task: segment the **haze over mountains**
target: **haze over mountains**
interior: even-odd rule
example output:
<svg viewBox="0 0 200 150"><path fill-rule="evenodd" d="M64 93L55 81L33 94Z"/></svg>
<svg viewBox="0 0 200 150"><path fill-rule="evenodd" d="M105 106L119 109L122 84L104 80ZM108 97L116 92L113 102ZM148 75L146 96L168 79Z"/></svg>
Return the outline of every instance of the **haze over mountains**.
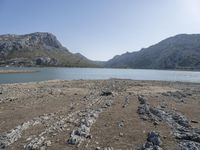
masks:
<svg viewBox="0 0 200 150"><path fill-rule="evenodd" d="M54 35L50 33L45 33L37 32L33 33L24 35L13 35L9 34L0 36L0 65L3 66L7 65L22 66L54 66L77 67L100 67L123 68L152 69L200 69L200 34L182 34L172 37L166 39L154 45L136 52L129 53L129 52L116 56L112 59L106 62L98 62L92 61L88 59L79 53L75 54L71 53L67 48L63 47Z"/></svg>

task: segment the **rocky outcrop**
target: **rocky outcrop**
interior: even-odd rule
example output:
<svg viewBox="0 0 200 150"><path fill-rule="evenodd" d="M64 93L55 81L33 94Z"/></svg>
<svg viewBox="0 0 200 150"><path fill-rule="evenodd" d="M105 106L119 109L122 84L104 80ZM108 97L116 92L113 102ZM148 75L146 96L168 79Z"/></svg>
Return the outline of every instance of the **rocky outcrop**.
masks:
<svg viewBox="0 0 200 150"><path fill-rule="evenodd" d="M61 44L53 34L49 33L35 32L37 33L33 33L24 35L9 35L11 34L4 35L0 35L0 66L10 65L17 66L57 66L78 67L91 67L96 66L95 62L89 60L80 54L75 54L71 53L68 49L62 46Z"/></svg>

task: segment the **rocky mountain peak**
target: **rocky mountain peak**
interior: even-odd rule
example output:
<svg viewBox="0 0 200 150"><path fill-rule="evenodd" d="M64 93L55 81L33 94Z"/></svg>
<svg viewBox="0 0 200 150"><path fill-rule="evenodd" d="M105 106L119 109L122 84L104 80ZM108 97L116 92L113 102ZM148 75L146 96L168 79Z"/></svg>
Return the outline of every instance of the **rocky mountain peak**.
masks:
<svg viewBox="0 0 200 150"><path fill-rule="evenodd" d="M36 32L34 33L27 34L23 35L19 35L11 34L0 35L0 66L10 65L17 66L57 66L76 67L74 66L81 67L88 67L97 66L90 60L89 60L80 54L79 55L71 53L68 49L62 46L61 44L53 34L46 32Z"/></svg>
<svg viewBox="0 0 200 150"><path fill-rule="evenodd" d="M13 47L16 49L17 49L17 47L23 48L32 47L49 47L58 48L62 48L62 46L61 44L53 34L45 32L36 32L34 33L22 35L7 34L0 36L0 50L7 49L9 49Z"/></svg>

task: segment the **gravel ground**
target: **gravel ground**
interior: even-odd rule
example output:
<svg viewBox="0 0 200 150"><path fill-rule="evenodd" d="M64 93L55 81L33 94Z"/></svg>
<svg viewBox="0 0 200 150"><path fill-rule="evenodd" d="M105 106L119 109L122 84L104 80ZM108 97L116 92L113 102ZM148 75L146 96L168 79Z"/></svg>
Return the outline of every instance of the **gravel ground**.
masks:
<svg viewBox="0 0 200 150"><path fill-rule="evenodd" d="M196 150L200 149L200 85L191 83L170 82L125 80L112 79L108 80L91 80L64 81L60 80L40 82L11 84L0 84L0 149L18 150L20 149L35 150L43 150L48 149L53 150L57 149L72 150L138 150L149 150L154 149L163 150Z"/></svg>

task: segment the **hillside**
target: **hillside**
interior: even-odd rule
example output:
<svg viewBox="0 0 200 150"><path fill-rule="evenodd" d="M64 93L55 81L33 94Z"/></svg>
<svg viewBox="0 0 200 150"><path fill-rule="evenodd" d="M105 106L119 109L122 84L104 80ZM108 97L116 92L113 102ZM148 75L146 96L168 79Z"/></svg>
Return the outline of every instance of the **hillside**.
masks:
<svg viewBox="0 0 200 150"><path fill-rule="evenodd" d="M192 35L185 34L181 34L176 36L168 38L154 45L147 48L141 49L140 51L136 52L128 53L128 52L124 54L116 56L112 59L110 60L106 63L106 67L123 68L132 68L153 69L200 69L200 34L190 34Z"/></svg>
<svg viewBox="0 0 200 150"><path fill-rule="evenodd" d="M78 53L76 54L71 53L68 49L62 46L61 44L53 34L49 33L35 32L37 33L33 33L24 35L13 35L9 34L5 35L0 35L0 66L10 65L17 66L56 66L77 67L95 67L97 66L94 61L89 60L85 57Z"/></svg>

